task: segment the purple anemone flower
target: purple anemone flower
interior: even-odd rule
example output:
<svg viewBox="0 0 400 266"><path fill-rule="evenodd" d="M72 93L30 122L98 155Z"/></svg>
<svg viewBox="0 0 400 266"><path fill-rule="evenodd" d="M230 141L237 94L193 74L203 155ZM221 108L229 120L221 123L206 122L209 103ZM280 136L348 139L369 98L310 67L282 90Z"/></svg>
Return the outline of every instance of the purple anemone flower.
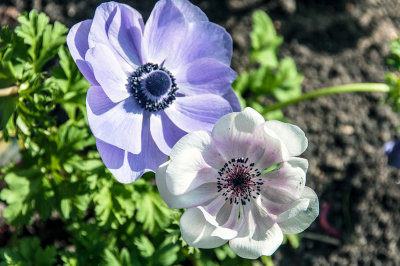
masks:
<svg viewBox="0 0 400 266"><path fill-rule="evenodd" d="M230 85L235 78L235 72L229 67L232 53L232 38L222 27L208 21L206 15L197 7L185 0L160 0L155 6L145 25L139 12L127 5L114 2L103 3L97 8L93 19L80 22L72 27L67 37L67 43L72 56L81 72L92 85L88 90L86 103L89 126L95 137L98 150L105 165L120 182L127 183L134 181L147 171L154 171L165 161L174 144L187 133L197 130L211 130L215 122L222 116L233 111L240 111L240 104Z"/></svg>
<svg viewBox="0 0 400 266"><path fill-rule="evenodd" d="M396 139L398 140L391 141L385 144L384 147L384 151L388 158L388 164L391 166L398 168L400 168L400 139Z"/></svg>
<svg viewBox="0 0 400 266"><path fill-rule="evenodd" d="M170 154L171 160L161 165L156 174L156 182L161 195L170 208L187 208L180 220L180 226L183 239L190 245L199 248L215 248L228 242L233 251L241 257L252 259L265 255L271 255L279 247L283 240L283 234L296 234L306 229L319 214L319 205L317 196L311 188L305 186L308 161L298 156L304 152L308 143L303 131L296 126L278 121L264 121L263 117L253 109L247 107L244 111L227 114L217 121L211 133L200 131L189 133L176 143Z"/></svg>

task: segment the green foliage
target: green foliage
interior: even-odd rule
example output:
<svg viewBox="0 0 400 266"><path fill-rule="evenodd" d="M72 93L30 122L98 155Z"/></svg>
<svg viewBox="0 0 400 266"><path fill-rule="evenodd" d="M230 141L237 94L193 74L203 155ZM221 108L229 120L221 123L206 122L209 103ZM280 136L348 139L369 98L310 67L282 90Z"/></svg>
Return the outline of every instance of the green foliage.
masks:
<svg viewBox="0 0 400 266"><path fill-rule="evenodd" d="M391 105L396 112L400 112L400 38L392 41L391 44L391 56L387 59L387 63L392 67L393 67L395 71L386 74L386 82L390 88L390 92L387 98L387 103Z"/></svg>
<svg viewBox="0 0 400 266"><path fill-rule="evenodd" d="M1 105L0 114L0 130L4 129L14 111L16 107L16 103L17 97L13 95L6 97L1 97L0 100L0 107ZM1 88L0 90L1 92Z"/></svg>
<svg viewBox="0 0 400 266"><path fill-rule="evenodd" d="M242 107L249 106L263 114L266 119L283 119L283 113L279 110L269 114L264 112L265 101L266 97L270 96L281 102L295 98L301 95L301 84L303 80L303 76L298 72L294 61L290 58L278 59L278 53L279 47L283 41L282 37L277 35L272 21L264 11L256 11L253 15L253 29L250 35L251 39L250 63L247 70L241 73L233 84L235 90L239 97Z"/></svg>
<svg viewBox="0 0 400 266"><path fill-rule="evenodd" d="M29 223L35 209L44 220L51 214L51 204L50 204L54 194L48 180L41 178L41 172L34 168L33 169L23 170L8 173L4 178L8 185L8 188L1 190L0 198L8 203L8 207L4 210L3 215L6 219L14 225L19 226Z"/></svg>
<svg viewBox="0 0 400 266"><path fill-rule="evenodd" d="M275 28L272 21L266 13L260 10L253 12L253 29L250 35L252 48L250 52L250 59L252 63L257 62L262 66L273 68L278 67L279 61L277 56L277 52L279 48L283 41L283 37L277 35Z"/></svg>
<svg viewBox="0 0 400 266"><path fill-rule="evenodd" d="M0 258L3 260L0 264L1 266L10 265L16 266L33 265L42 265L40 266L54 265L56 262L56 248L53 246L47 246L44 250L40 244L40 240L36 237L27 237L19 240L8 247L4 249L0 249Z"/></svg>
<svg viewBox="0 0 400 266"><path fill-rule="evenodd" d="M148 183L141 185L140 183L137 185L142 187L140 189L146 188L141 191L142 197L136 199L135 205L136 204L137 211L136 220L143 223L143 228L151 233L157 232L167 227L171 222L171 217L177 212L169 208L168 208L157 191L150 187Z"/></svg>
<svg viewBox="0 0 400 266"><path fill-rule="evenodd" d="M24 40L25 44L29 47L27 51L29 56L28 62L30 63L34 72L38 73L42 70L43 66L55 56L62 45L65 43L66 39L65 35L69 30L59 22L55 22L53 26L49 24L49 18L44 14L38 14L36 10L32 10L31 12L22 14L18 19L18 22L22 25L15 29L15 33Z"/></svg>

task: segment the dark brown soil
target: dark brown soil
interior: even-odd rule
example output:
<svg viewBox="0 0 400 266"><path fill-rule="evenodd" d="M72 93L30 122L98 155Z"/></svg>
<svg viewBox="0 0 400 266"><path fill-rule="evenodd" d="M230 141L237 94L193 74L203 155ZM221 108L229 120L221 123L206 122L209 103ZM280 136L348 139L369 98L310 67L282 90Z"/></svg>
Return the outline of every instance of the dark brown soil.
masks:
<svg viewBox="0 0 400 266"><path fill-rule="evenodd" d="M304 156L309 159L310 165L307 185L315 189L320 198L321 207L326 202L332 206L328 214L328 222L340 232L341 238L332 237L317 220L304 234L301 247L295 250L285 245L274 254L273 259L276 265L400 265L400 185L395 185L400 178L399 170L388 168L382 149L384 143L396 137L396 128L400 123L399 116L382 103L384 96L380 94L349 94L323 98L299 104L283 110L286 116L305 131L309 140L309 147ZM269 1L255 0L194 0L211 20L227 28L234 40L233 68L239 72L244 68L247 58L252 12L257 9L266 10L273 20L277 29L286 38L279 55L293 57L299 69L305 76L303 84L304 92L328 86L358 82L382 82L386 70L385 60L389 52L389 43L400 31L400 3L396 0L273 0ZM45 12L54 20L58 20L70 26L81 20L92 18L96 7L102 1L60 0L2 0L0 6L0 20L2 24L12 23L12 15L4 15L7 7L14 7L20 11L35 8ZM147 18L156 0L124 1L139 10Z"/></svg>

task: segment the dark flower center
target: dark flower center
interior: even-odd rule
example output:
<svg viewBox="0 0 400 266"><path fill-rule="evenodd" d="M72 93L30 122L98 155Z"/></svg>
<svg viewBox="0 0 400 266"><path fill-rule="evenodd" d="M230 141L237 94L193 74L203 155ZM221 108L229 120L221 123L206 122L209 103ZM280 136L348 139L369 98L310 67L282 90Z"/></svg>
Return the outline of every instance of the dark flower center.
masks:
<svg viewBox="0 0 400 266"><path fill-rule="evenodd" d="M154 96L158 97L164 94L170 89L171 85L171 79L169 75L167 73L163 71L158 70L151 73L141 82L142 88L146 89L148 92Z"/></svg>
<svg viewBox="0 0 400 266"><path fill-rule="evenodd" d="M140 66L131 76L129 80L129 86L137 102L145 109L151 112L156 112L167 108L175 99L175 94L178 89L174 78L170 72L163 67L156 64L148 63L147 64Z"/></svg>
<svg viewBox="0 0 400 266"><path fill-rule="evenodd" d="M231 203L246 205L246 201L250 201L251 198L256 198L255 194L260 196L260 187L263 183L261 178L256 178L261 175L258 169L253 169L254 163L248 163L248 158L240 158L236 159L234 158L229 161L220 169L218 173L220 177L217 178L217 182L218 192L223 191L222 195L225 196L225 200Z"/></svg>

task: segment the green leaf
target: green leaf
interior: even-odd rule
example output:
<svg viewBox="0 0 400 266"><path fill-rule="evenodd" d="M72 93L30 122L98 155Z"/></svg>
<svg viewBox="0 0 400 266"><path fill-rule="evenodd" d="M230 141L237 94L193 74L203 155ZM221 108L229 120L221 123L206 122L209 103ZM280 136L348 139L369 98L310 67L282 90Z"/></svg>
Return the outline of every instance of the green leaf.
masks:
<svg viewBox="0 0 400 266"><path fill-rule="evenodd" d="M6 263L2 262L0 265L39 265L48 266L56 264L56 248L53 246L48 246L43 250L40 244L40 240L36 237L24 237L26 238L19 239L15 242L10 245L2 252L0 252L0 258L4 259Z"/></svg>
<svg viewBox="0 0 400 266"><path fill-rule="evenodd" d="M167 266L175 264L178 258L178 253L180 249L181 248L177 245L172 243L164 242L157 249L153 257L152 258L153 265L156 265Z"/></svg>
<svg viewBox="0 0 400 266"><path fill-rule="evenodd" d="M54 193L51 188L47 180L43 177L41 172L35 169L31 169L27 170L23 170L7 173L5 179L8 188L3 189L0 194L1 199L7 202L7 206L2 215L11 223L17 226L25 224L29 222L35 210L37 210L41 217L45 219L51 214L51 211Z"/></svg>
<svg viewBox="0 0 400 266"><path fill-rule="evenodd" d="M15 96L10 96L6 97L0 97L0 107L1 105L0 112L0 131L4 129L9 120L11 116L14 112L16 107L16 103L17 97ZM0 90L1 92L1 88Z"/></svg>
<svg viewBox="0 0 400 266"><path fill-rule="evenodd" d="M301 95L301 84L303 80L303 76L298 72L294 61L290 58L286 58L279 62L279 68L276 77L277 83L279 84L273 91L273 95L280 101L286 101L297 97Z"/></svg>
<svg viewBox="0 0 400 266"><path fill-rule="evenodd" d="M277 35L272 21L269 17L264 11L258 10L253 13L253 27L252 31L250 35L251 40L252 48L250 55L251 62L257 62L262 65L274 68L278 66L277 50L283 41L283 38Z"/></svg>
<svg viewBox="0 0 400 266"><path fill-rule="evenodd" d="M67 219L70 218L71 208L71 206L72 204L70 199L62 199L61 202L61 210L63 217Z"/></svg>
<svg viewBox="0 0 400 266"><path fill-rule="evenodd" d="M23 13L18 19L21 25L15 29L15 33L26 42L25 43L29 45L28 53L31 60L32 67L35 73L41 72L44 65L56 55L61 46L65 43L66 39L65 35L69 30L59 22L55 22L54 26L49 25L50 18L43 13L38 14L36 10L33 10L28 13Z"/></svg>
<svg viewBox="0 0 400 266"><path fill-rule="evenodd" d="M175 211L168 208L163 200L159 194L153 191L149 191L145 193L141 193L140 197L136 197L136 206L137 212L136 216L136 220L143 223L143 228L151 233L156 232L166 227L171 221L171 217Z"/></svg>
<svg viewBox="0 0 400 266"><path fill-rule="evenodd" d="M151 257L154 253L155 252L155 248L149 239L144 235L140 235L139 237L134 239L134 243L137 248L139 251L142 257L147 258Z"/></svg>

